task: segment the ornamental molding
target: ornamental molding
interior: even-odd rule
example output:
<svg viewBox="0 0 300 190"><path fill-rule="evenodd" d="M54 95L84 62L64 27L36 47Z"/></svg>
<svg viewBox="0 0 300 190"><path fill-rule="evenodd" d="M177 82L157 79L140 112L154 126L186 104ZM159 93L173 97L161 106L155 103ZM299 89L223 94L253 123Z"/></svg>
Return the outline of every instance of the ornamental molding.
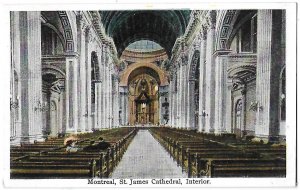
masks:
<svg viewBox="0 0 300 190"><path fill-rule="evenodd" d="M215 26L216 15L216 11L195 10L193 11L192 11L190 16L190 20L186 29L185 34L177 38L173 47L172 52L171 62L174 62L180 54L181 48L181 44L186 44L186 46L192 46L196 39L200 39L196 41L200 41L204 39L206 39L206 34L207 26L210 26L213 22ZM208 20L207 17L211 17ZM209 24L206 23L209 22Z"/></svg>
<svg viewBox="0 0 300 190"><path fill-rule="evenodd" d="M66 52L73 52L74 50L74 41L72 31L71 25L69 19L69 18L66 11L58 11L59 17L62 24L65 36L65 48Z"/></svg>
<svg viewBox="0 0 300 190"><path fill-rule="evenodd" d="M92 17L92 24L95 29L96 33L97 31L98 36L101 40L102 43L106 45L109 49L111 51L109 51L111 55L110 55L113 59L116 64L120 63L117 52L116 47L112 38L106 35L105 30L101 21L101 17L98 11L89 11Z"/></svg>
<svg viewBox="0 0 300 190"><path fill-rule="evenodd" d="M239 64L235 64L230 66L227 70L228 74L228 78L230 78L236 80L242 81L243 83L247 83L255 79L256 77L256 64L240 63Z"/></svg>

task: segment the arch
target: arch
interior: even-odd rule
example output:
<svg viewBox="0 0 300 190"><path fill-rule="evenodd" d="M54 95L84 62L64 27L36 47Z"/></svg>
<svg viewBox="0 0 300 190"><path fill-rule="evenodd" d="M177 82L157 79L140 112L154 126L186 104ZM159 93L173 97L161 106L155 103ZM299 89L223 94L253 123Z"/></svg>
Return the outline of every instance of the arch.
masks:
<svg viewBox="0 0 300 190"><path fill-rule="evenodd" d="M256 75L256 65L253 63L237 63L233 65L227 70L228 74L228 77L233 79L237 79L243 82L249 81L253 79L255 79Z"/></svg>
<svg viewBox="0 0 300 190"><path fill-rule="evenodd" d="M228 43L230 35L232 32L234 24L240 11L236 10L223 10L225 11L221 11L220 16L219 23L217 23L216 33L217 31L216 38L216 49L227 49L229 48L229 44Z"/></svg>
<svg viewBox="0 0 300 190"><path fill-rule="evenodd" d="M159 92L158 83L157 79L151 75L147 73L141 73L133 77L130 81L128 88L128 92L129 112L130 112L129 121L130 124L136 124L134 123L145 124L149 123L156 124L159 120L159 116L157 110L160 108L158 96Z"/></svg>
<svg viewBox="0 0 300 190"><path fill-rule="evenodd" d="M58 11L59 17L61 21L63 28L65 36L65 48L66 52L73 52L75 48L74 43L74 39L72 29L70 22L69 17L66 11Z"/></svg>
<svg viewBox="0 0 300 190"><path fill-rule="evenodd" d="M256 12L256 10L240 10L242 11L236 10L227 10L221 12L219 22L217 23L216 38L216 43L215 48L220 50L229 49L232 41L238 31L243 24L253 16Z"/></svg>
<svg viewBox="0 0 300 190"><path fill-rule="evenodd" d="M52 74L56 76L57 78L61 79L65 79L65 77L66 77L64 72L58 68L54 66L50 65L45 66L43 65L42 71L42 75L47 74Z"/></svg>
<svg viewBox="0 0 300 190"><path fill-rule="evenodd" d="M189 78L190 80L194 80L197 78L195 78L197 70L197 66L199 65L200 61L200 51L198 50L196 50L193 55L191 61L189 72Z"/></svg>
<svg viewBox="0 0 300 190"><path fill-rule="evenodd" d="M42 23L42 27L43 26L47 27L53 30L58 36L60 40L63 45L64 51L67 49L65 49L66 47L66 43L65 39L62 34L53 24L46 22L47 23Z"/></svg>
<svg viewBox="0 0 300 190"><path fill-rule="evenodd" d="M128 86L129 81L131 75L131 77L132 77L134 73L133 72L138 69L144 68L148 69L153 72L151 73L156 73L159 81L160 86L167 86L168 84L167 76L166 75L163 70L162 71L159 67L152 63L136 63L129 65L129 67L121 74L120 81L120 86Z"/></svg>

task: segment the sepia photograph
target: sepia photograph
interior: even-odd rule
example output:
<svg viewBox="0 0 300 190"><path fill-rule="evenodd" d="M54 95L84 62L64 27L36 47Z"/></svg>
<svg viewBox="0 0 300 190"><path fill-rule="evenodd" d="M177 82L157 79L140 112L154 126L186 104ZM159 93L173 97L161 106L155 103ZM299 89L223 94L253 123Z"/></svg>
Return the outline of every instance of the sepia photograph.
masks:
<svg viewBox="0 0 300 190"><path fill-rule="evenodd" d="M287 45L287 37L295 42L296 36L289 36L287 24L289 18L287 9L297 6L284 6L257 8L238 8L229 6L213 8L198 9L189 7L147 8L139 7L116 9L111 6L107 8L73 9L36 9L7 10L9 27L10 93L10 116L9 137L2 141L9 146L5 166L10 184L14 183L44 180L50 181L78 180L89 187L120 186L163 185L201 187L201 185L213 185L215 180L258 180L267 181L272 179L285 185L285 180L292 178L295 186L296 154L296 118L287 119L288 112L296 112L295 108L288 107L287 101L295 103L295 93L291 97L286 88L295 88L296 81L287 81L287 69L296 67L296 58L288 62L287 53L290 48L296 49L296 44ZM70 181L68 186L73 187Z"/></svg>

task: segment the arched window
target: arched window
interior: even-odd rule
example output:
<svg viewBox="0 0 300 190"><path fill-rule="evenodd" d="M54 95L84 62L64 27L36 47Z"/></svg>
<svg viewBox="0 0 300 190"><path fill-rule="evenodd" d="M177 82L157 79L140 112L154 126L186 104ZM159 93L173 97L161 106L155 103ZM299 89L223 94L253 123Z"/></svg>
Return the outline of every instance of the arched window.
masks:
<svg viewBox="0 0 300 190"><path fill-rule="evenodd" d="M95 84L99 79L99 66L97 53L94 50L91 54L91 82L92 80L91 85L91 100L92 104L95 104Z"/></svg>

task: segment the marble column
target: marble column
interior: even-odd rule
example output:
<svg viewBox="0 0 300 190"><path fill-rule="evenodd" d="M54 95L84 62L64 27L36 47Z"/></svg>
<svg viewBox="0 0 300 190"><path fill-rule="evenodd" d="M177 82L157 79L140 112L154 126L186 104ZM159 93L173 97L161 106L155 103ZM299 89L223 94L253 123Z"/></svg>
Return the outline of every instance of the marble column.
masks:
<svg viewBox="0 0 300 190"><path fill-rule="evenodd" d="M183 118L182 120L182 124L181 124L183 128L187 129L188 127L188 123L187 116L188 118L187 111L189 106L187 98L188 98L188 67L188 60L185 60L185 62L183 68L183 88L182 107L182 114Z"/></svg>
<svg viewBox="0 0 300 190"><path fill-rule="evenodd" d="M181 126L181 106L182 90L182 85L181 87L182 81L182 67L180 62L178 65L178 71L177 75L178 80L178 84L177 97L176 96L177 100L176 101L177 107L176 124L176 128L180 128Z"/></svg>
<svg viewBox="0 0 300 190"><path fill-rule="evenodd" d="M100 100L99 96L100 92L100 83L98 82L96 82L94 83L95 87L95 101L94 108L93 123L93 129L97 129L98 131L99 127L99 116L100 110L99 112L100 104Z"/></svg>
<svg viewBox="0 0 300 190"><path fill-rule="evenodd" d="M108 80L109 78L108 82L109 86L108 84L108 96L109 108L108 106L109 112L109 117L108 115L109 123L109 128L112 128L112 122L113 118L112 109L113 105L112 98L113 97L112 94L112 71L111 64L113 63L109 62L109 76Z"/></svg>
<svg viewBox="0 0 300 190"><path fill-rule="evenodd" d="M127 113L128 107L127 103L128 99L127 88L128 87L122 86L118 89L120 90L119 94L120 92L120 100L121 116L121 123L119 124L123 125L123 126L128 124L128 111Z"/></svg>
<svg viewBox="0 0 300 190"><path fill-rule="evenodd" d="M158 121L161 126L164 122L163 116L164 112L162 105L164 98L165 97L161 94L163 94L161 90L158 91L159 94L158 99L159 97L158 104L159 107L158 108L158 112L159 120Z"/></svg>
<svg viewBox="0 0 300 190"><path fill-rule="evenodd" d="M102 77L100 77L100 81L98 85L99 85L98 98L99 100L98 111L97 115L98 113L98 126L97 126L99 130L101 130L103 126L103 118L102 120L103 114L103 84ZM99 68L100 70L100 75L104 74L101 71L101 67Z"/></svg>
<svg viewBox="0 0 300 190"><path fill-rule="evenodd" d="M124 102L124 118L125 124L126 126L129 122L129 116L130 112L128 112L129 105L128 102L128 90L127 88L124 94L124 100L123 98Z"/></svg>
<svg viewBox="0 0 300 190"><path fill-rule="evenodd" d="M186 128L185 123L185 114L184 110L185 106L185 92L186 94L185 89L185 68L186 66L184 62L181 62L182 66L181 64L181 75L180 79L181 77L180 88L181 89L180 92L180 122L179 127L182 128Z"/></svg>
<svg viewBox="0 0 300 190"><path fill-rule="evenodd" d="M168 126L171 126L172 128L173 124L173 114L174 114L172 110L173 110L173 103L172 105L173 97L173 85L174 81L173 76L174 78L173 73L169 84L169 94L168 92L169 98L169 119Z"/></svg>
<svg viewBox="0 0 300 190"><path fill-rule="evenodd" d="M104 73L106 73L105 82L105 100L106 104L104 112L105 112L105 128L109 128L109 74L108 63L106 63L106 67L105 68L106 72Z"/></svg>
<svg viewBox="0 0 300 190"><path fill-rule="evenodd" d="M186 106L185 104L186 108L186 114L187 112L186 120L187 124L186 122L186 128L189 129L190 127L190 119L191 119L190 115L192 111L191 108L190 103L191 105L191 100L192 99L188 98L186 100ZM190 87L191 89L190 82L190 78L187 83L187 90L186 94L187 92L187 97L191 97Z"/></svg>
<svg viewBox="0 0 300 190"><path fill-rule="evenodd" d="M21 99L20 103L21 111L21 122L22 132L21 130L22 137L21 142L31 142L43 140L42 137L42 109L43 104L42 97L42 85L41 62L41 23L40 18L41 16L39 11L35 11L25 12L21 11L19 14L19 19L20 51L20 60L21 72L20 76L21 86Z"/></svg>
<svg viewBox="0 0 300 190"><path fill-rule="evenodd" d="M206 59L206 89L206 104L205 108L208 115L206 119L206 132L214 133L215 129L214 128L214 123L215 117L214 113L215 105L215 79L214 81L215 73L215 68L214 57L213 52L214 54L215 40L215 20L216 18L215 11L210 11L208 19L207 32L207 38Z"/></svg>
<svg viewBox="0 0 300 190"><path fill-rule="evenodd" d="M88 35L88 40L85 42L88 42L88 44L86 44L86 66L86 102L85 101L86 107L86 114L87 112L86 122L87 130L90 131L91 131L92 127L92 110L91 91L91 87L92 83L91 78L91 53L93 49L93 37L92 32L90 28L87 28L86 33L87 33L86 38Z"/></svg>
<svg viewBox="0 0 300 190"><path fill-rule="evenodd" d="M195 113L196 109L195 102L195 79L190 79L189 82L189 86L188 84L189 90L189 94L188 98L189 100L188 107L189 105L188 110L189 110L188 113L189 114L188 119L189 125L188 123L189 129L194 129L195 125Z"/></svg>
<svg viewBox="0 0 300 190"><path fill-rule="evenodd" d="M66 130L66 114L65 116L66 110L66 105L65 88L65 81L62 82L63 84L60 89L61 90L60 97L60 120L59 129L60 129L59 133L61 134L65 134Z"/></svg>
<svg viewBox="0 0 300 190"><path fill-rule="evenodd" d="M227 72L228 56L227 56L230 52L231 51L223 50L219 50L215 52L216 59L215 60L215 68L216 66L215 79L216 83L215 88L215 97L219 97L215 99L215 124L214 122L215 133L224 133L226 130L226 110L227 103L226 105L227 95L227 81L228 77Z"/></svg>
<svg viewBox="0 0 300 190"><path fill-rule="evenodd" d="M183 128L187 127L183 124L185 124L185 115L184 111L185 105L184 99L185 101L185 92L186 94L185 89L185 65L183 64L186 64L182 62L181 71L181 81L180 85L181 83L180 100L180 126L178 127Z"/></svg>
<svg viewBox="0 0 300 190"><path fill-rule="evenodd" d="M172 73L171 76L171 78L169 86L170 86L169 91L169 104L170 102L169 106L170 104L169 109L169 125L167 126L173 127L173 118L174 114L173 109L173 98L174 86L173 88L174 84L174 73ZM171 72L173 72L172 70Z"/></svg>
<svg viewBox="0 0 300 190"><path fill-rule="evenodd" d="M106 100L107 96L106 94L107 92L107 72L106 63L104 63L103 71L104 71L103 84L103 116L102 114L103 122L103 127L104 129L107 128L107 108L108 104L107 103L107 98Z"/></svg>
<svg viewBox="0 0 300 190"><path fill-rule="evenodd" d="M262 138L266 140L273 140L278 137L279 131L279 82L280 70L282 55L281 47L282 17L282 10L269 10L263 9L258 11L257 20L257 64L256 93L257 109L256 118L255 135Z"/></svg>
<svg viewBox="0 0 300 190"><path fill-rule="evenodd" d="M204 30L202 29L200 34L201 38L200 45L200 53L199 78L199 127L198 131L201 132L206 131L205 120L206 120L206 116L204 112L206 112L205 108L206 102L206 44L206 38L207 40L206 30Z"/></svg>
<svg viewBox="0 0 300 190"><path fill-rule="evenodd" d="M177 66L175 74L176 78L176 83L174 83L174 93L173 104L174 110L173 108L174 112L174 127L177 128L178 121L179 115L178 117L179 112L178 114L178 108L179 104L178 102L179 86L179 67Z"/></svg>
<svg viewBox="0 0 300 190"><path fill-rule="evenodd" d="M78 127L78 99L77 95L78 89L78 83L77 85L78 79L77 80L78 74L78 54L74 53L68 53L66 56L66 96L67 98L66 103L67 107L66 111L67 119L67 127L66 129L67 133L77 133Z"/></svg>
<svg viewBox="0 0 300 190"><path fill-rule="evenodd" d="M80 89L79 93L80 93L78 97L80 101L79 104L79 131L85 131L87 127L86 126L87 111L86 108L87 108L86 103L86 92L87 88L86 83L86 49L85 45L86 45L85 41L85 36L86 36L85 32L85 28L86 26L84 22L83 17L82 15L78 15L77 18L77 24L78 28L77 32L78 40L77 46L80 53L79 66L79 76Z"/></svg>
<svg viewBox="0 0 300 190"><path fill-rule="evenodd" d="M100 83L101 88L100 93L100 97L99 97L101 101L100 114L100 118L99 116L100 122L100 127L102 130L105 126L105 104L106 102L104 98L105 98L105 89L106 91L105 82L105 56L106 56L104 51L104 47L102 47L101 52L101 64L99 64L100 68L100 73L101 73L100 77L101 83Z"/></svg>
<svg viewBox="0 0 300 190"><path fill-rule="evenodd" d="M227 79L226 89L226 100L225 121L225 131L229 133L233 133L232 128L232 117L233 109L232 111L233 106L232 93L232 84L233 86L232 80Z"/></svg>
<svg viewBox="0 0 300 190"><path fill-rule="evenodd" d="M11 91L11 100L13 101L14 105L10 105L13 110L11 112L11 126L10 143L13 145L17 145L20 143L21 139L21 129L22 125L21 124L21 115L22 105L20 101L21 95L21 74L20 69L21 65L20 60L21 59L20 54L21 49L20 46L21 46L20 39L20 18L19 16L20 12L12 11L10 17L11 15L11 30L10 28L12 38L11 47L12 61L11 76L14 79L11 79L11 89L14 91Z"/></svg>
<svg viewBox="0 0 300 190"><path fill-rule="evenodd" d="M120 107L119 109L120 105L119 107L120 104L119 99L119 80L117 76L115 76L113 82L114 82L113 97L113 119L114 117L113 123L113 127L117 128L118 126L119 128L119 113Z"/></svg>

